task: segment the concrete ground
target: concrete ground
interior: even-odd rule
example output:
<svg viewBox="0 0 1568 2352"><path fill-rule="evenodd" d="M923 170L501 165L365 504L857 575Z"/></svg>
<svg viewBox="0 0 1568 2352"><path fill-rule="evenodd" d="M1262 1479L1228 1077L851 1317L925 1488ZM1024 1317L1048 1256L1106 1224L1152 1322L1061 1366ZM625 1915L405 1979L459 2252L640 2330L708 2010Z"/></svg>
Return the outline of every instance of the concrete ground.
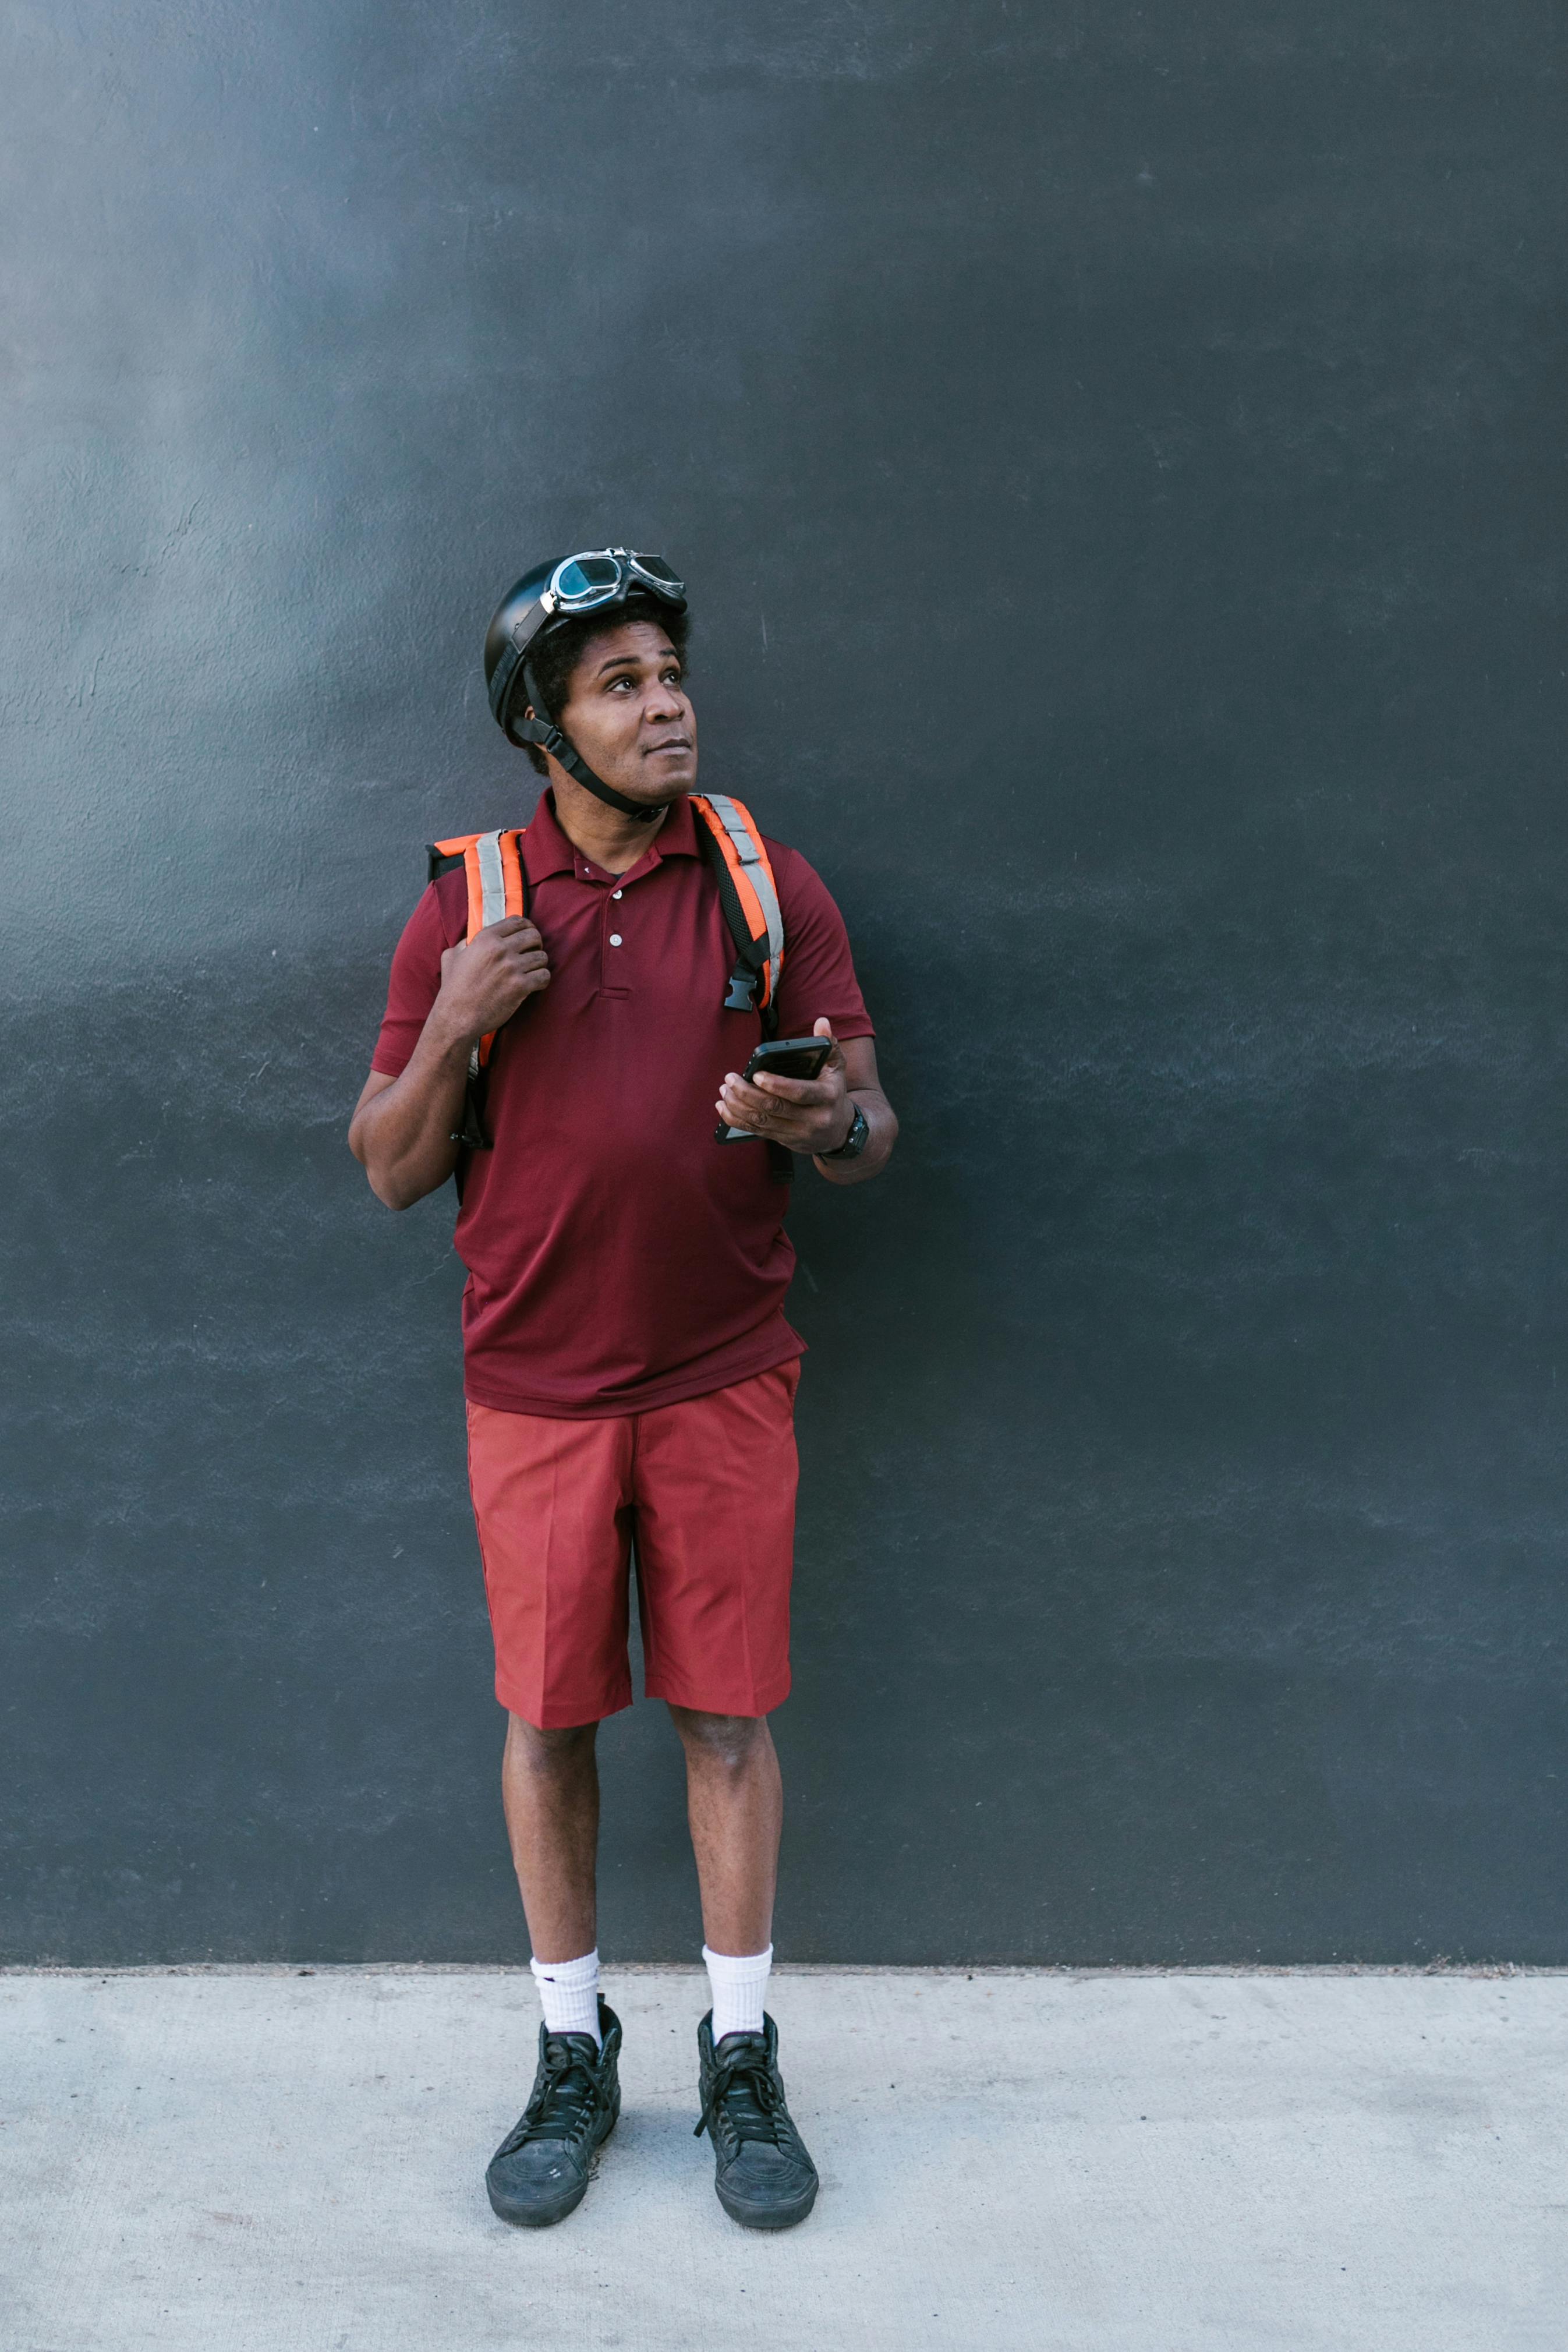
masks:
<svg viewBox="0 0 1568 2352"><path fill-rule="evenodd" d="M1563 2109L1568 2084L1568 1977L782 1971L770 1995L794 2110L823 2176L816 2213L778 2239L739 2231L716 2205L706 2142L694 2140L694 2029L705 1995L695 1971L614 1970L605 1989L625 2022L624 2114L583 2208L553 2231L512 2231L489 2214L481 2172L530 2082L538 2011L526 1972L368 1969L0 1975L0 2346L10 2352L919 2352L965 2345L1019 2352L1561 2352L1568 2335Z"/></svg>

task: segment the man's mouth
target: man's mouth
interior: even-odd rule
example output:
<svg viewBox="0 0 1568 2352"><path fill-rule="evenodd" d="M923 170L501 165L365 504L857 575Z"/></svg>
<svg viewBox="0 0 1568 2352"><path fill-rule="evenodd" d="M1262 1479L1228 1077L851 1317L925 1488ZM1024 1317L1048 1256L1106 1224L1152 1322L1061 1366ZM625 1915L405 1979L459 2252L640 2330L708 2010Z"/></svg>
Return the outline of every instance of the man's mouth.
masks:
<svg viewBox="0 0 1568 2352"><path fill-rule="evenodd" d="M652 757L689 752L692 747L689 738L677 737L648 748L643 756Z"/></svg>

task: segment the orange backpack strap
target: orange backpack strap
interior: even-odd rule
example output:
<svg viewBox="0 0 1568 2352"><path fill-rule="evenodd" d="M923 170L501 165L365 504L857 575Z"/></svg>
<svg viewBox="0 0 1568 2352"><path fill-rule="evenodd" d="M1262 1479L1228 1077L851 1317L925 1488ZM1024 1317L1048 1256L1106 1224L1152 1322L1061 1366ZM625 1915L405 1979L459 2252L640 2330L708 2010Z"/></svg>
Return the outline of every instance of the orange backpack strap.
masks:
<svg viewBox="0 0 1568 2352"><path fill-rule="evenodd" d="M691 795L702 843L717 878L721 902L738 958L725 1003L726 1009L759 1012L766 1034L772 1035L777 1028L777 998L784 967L785 937L775 877L760 832L745 805L728 795Z"/></svg>
<svg viewBox="0 0 1568 2352"><path fill-rule="evenodd" d="M522 916L528 911L529 892L521 854L522 827L445 839L428 845L430 881L462 864L465 870L467 897L466 944L482 929L507 916ZM470 1055L468 1093L462 1141L466 1149L489 1149L489 1139L482 1123L478 1080L494 1047L496 1032L481 1038Z"/></svg>
<svg viewBox="0 0 1568 2352"><path fill-rule="evenodd" d="M524 914L528 908L528 887L519 850L524 827L450 838L428 845L430 881L462 863L466 872L468 920L465 939L472 940L479 930L507 916Z"/></svg>

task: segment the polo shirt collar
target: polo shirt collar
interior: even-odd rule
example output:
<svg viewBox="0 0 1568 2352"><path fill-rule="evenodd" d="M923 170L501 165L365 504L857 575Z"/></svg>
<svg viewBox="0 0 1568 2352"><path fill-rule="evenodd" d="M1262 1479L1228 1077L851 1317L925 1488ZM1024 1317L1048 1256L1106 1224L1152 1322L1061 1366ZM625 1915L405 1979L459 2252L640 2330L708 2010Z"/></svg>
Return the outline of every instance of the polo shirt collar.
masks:
<svg viewBox="0 0 1568 2352"><path fill-rule="evenodd" d="M540 796L533 816L522 834L521 857L530 885L536 885L551 876L575 872L580 854L563 831L556 815L552 788L547 787ZM702 854L689 797L684 795L674 803L644 856L657 863L673 856L700 857ZM640 858L623 879L643 869L645 858Z"/></svg>

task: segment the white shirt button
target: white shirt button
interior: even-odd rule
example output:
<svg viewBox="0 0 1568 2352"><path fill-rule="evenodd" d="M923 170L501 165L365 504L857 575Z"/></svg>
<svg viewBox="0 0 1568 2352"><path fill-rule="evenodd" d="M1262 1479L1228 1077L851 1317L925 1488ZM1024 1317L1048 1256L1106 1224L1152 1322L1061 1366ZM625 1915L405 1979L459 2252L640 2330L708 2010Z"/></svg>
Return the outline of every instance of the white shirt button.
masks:
<svg viewBox="0 0 1568 2352"><path fill-rule="evenodd" d="M612 894L613 898L619 900L622 896L622 890L618 887Z"/></svg>
<svg viewBox="0 0 1568 2352"><path fill-rule="evenodd" d="M617 947L622 944L622 935L612 933L610 937L610 945Z"/></svg>

